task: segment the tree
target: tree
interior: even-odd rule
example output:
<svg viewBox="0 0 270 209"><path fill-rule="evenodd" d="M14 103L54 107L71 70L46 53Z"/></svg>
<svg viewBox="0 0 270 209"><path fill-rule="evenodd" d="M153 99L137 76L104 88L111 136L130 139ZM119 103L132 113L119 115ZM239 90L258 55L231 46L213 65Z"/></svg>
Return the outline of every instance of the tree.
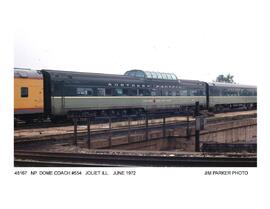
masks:
<svg viewBox="0 0 270 209"><path fill-rule="evenodd" d="M222 73L222 75L220 75L216 78L216 82L232 83L235 83L233 79L234 76L229 74L226 76L225 77Z"/></svg>

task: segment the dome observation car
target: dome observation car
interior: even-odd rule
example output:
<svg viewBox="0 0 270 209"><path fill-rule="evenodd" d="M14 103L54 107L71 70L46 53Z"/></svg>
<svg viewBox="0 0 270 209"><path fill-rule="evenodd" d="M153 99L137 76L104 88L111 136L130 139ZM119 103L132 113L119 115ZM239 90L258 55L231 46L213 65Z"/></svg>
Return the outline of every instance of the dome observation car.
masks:
<svg viewBox="0 0 270 209"><path fill-rule="evenodd" d="M153 79L168 80L178 80L177 76L175 74L171 73L164 73L151 71L135 70L132 70L128 71L123 75L127 76L141 78Z"/></svg>

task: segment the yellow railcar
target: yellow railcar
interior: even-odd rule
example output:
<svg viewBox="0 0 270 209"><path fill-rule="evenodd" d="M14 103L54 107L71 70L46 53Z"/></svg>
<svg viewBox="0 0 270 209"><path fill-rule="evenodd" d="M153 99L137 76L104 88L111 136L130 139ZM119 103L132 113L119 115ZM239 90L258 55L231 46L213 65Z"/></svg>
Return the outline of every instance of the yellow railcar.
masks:
<svg viewBox="0 0 270 209"><path fill-rule="evenodd" d="M28 117L34 114L42 114L44 111L44 104L43 81L43 77L41 73L37 71L25 69L15 69L14 72L14 111L15 117L21 118L22 117Z"/></svg>

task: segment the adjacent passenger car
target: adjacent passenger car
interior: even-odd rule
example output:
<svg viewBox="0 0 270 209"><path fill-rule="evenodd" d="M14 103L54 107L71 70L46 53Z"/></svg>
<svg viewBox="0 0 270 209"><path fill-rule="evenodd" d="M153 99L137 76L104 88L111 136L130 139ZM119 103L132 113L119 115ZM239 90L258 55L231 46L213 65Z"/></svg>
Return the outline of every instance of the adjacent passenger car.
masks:
<svg viewBox="0 0 270 209"><path fill-rule="evenodd" d="M26 120L30 120L34 117L41 117L44 112L44 102L43 75L38 71L16 68L14 71L14 114L16 118L20 118Z"/></svg>

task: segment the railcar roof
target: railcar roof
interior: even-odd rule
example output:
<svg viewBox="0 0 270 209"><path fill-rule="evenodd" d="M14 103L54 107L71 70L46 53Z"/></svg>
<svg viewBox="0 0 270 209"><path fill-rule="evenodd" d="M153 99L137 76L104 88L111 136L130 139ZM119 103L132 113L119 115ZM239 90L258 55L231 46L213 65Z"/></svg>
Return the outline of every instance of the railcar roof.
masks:
<svg viewBox="0 0 270 209"><path fill-rule="evenodd" d="M186 84L191 83L189 84L198 83L196 84L206 83L203 81L195 80L183 79L179 79L179 82L182 83L188 83Z"/></svg>
<svg viewBox="0 0 270 209"><path fill-rule="evenodd" d="M43 69L42 72L47 72L50 76L52 81L55 81L60 80L69 82L73 80L80 81L84 81L89 80L87 81L93 80L91 81L103 80L117 82L130 82L139 83L147 81L158 82L170 82L177 83L179 82L178 78L177 80L171 80L153 79L149 80L145 78L141 77L133 77L125 75L109 74L97 73L68 71L64 71L47 69Z"/></svg>
<svg viewBox="0 0 270 209"><path fill-rule="evenodd" d="M48 69L42 69L42 71L48 72L50 74L60 74L65 75L63 74L70 75L75 75L79 76L82 75L86 76L86 75L90 76L107 77L123 78L124 77L128 78L128 76L119 75L115 74L96 73L87 72L71 71L56 70Z"/></svg>
<svg viewBox="0 0 270 209"><path fill-rule="evenodd" d="M207 83L209 84L209 86L225 87L229 87L240 88L257 88L257 86L253 85L246 85L240 84L228 83L216 82Z"/></svg>
<svg viewBox="0 0 270 209"><path fill-rule="evenodd" d="M25 68L14 68L14 77L17 78L29 78L42 79L42 75L39 71L35 70L33 70Z"/></svg>
<svg viewBox="0 0 270 209"><path fill-rule="evenodd" d="M81 79L99 79L118 80L122 80L124 79L132 81L141 81L141 79L137 78L133 78L126 76L114 74L95 73L86 72L64 71L58 70L54 70L42 69L43 72L47 72L48 73L52 76L56 78L58 74L58 76L74 79L72 78Z"/></svg>

